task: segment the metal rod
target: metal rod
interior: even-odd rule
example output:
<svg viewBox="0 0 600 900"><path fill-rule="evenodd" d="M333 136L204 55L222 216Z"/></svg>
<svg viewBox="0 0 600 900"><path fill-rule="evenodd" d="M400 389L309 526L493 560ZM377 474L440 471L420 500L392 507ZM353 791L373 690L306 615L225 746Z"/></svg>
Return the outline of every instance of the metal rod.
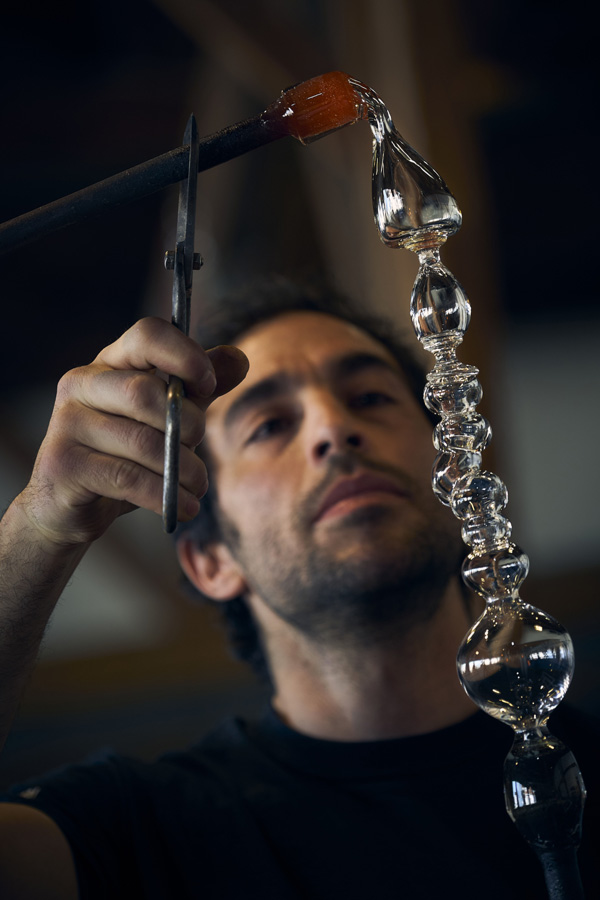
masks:
<svg viewBox="0 0 600 900"><path fill-rule="evenodd" d="M190 147L184 145L11 220L0 225L0 253L13 250L47 234L72 224L92 218L102 213L158 191L187 177ZM286 135L286 131L262 113L200 140L198 158L198 171L204 171Z"/></svg>
<svg viewBox="0 0 600 900"><path fill-rule="evenodd" d="M181 414L184 392L182 380L172 375L169 381L167 393L164 468L163 491L163 528L168 533L172 533L177 525L177 507L179 480L179 456L181 425Z"/></svg>
<svg viewBox="0 0 600 900"><path fill-rule="evenodd" d="M199 268L200 260L194 252L194 244L199 146L199 142L195 118L191 115L183 139L189 148L187 175L180 185L176 237L176 248L173 254L174 274L172 301L172 323L184 333L189 335L191 297L194 268ZM163 494L163 528L168 533L172 533L177 525L181 422L182 405L185 394L184 385L180 378L170 375L167 397Z"/></svg>

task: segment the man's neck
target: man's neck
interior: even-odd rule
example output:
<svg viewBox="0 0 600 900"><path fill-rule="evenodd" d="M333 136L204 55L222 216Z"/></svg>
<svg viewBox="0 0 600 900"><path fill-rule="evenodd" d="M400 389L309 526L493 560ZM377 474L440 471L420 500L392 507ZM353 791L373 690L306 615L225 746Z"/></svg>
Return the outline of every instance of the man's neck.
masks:
<svg viewBox="0 0 600 900"><path fill-rule="evenodd" d="M439 610L429 621L413 625L402 632L365 646L327 648L307 640L267 610L261 609L263 631L269 636L269 655L276 688L273 702L275 710L289 726L310 736L339 741L364 741L401 737L432 732L456 723L470 716L476 709L458 682L455 663L457 649L471 623L458 584L453 583L447 590Z"/></svg>

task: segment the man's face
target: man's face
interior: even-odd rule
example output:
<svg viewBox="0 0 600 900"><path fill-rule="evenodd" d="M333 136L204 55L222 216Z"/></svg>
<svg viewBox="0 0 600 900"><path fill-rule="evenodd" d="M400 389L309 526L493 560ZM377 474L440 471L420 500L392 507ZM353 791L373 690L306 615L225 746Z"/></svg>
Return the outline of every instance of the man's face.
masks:
<svg viewBox="0 0 600 900"><path fill-rule="evenodd" d="M256 326L237 343L251 360L247 380L212 405L207 419L207 439L214 462L218 500L226 540L243 571L251 591L286 620L307 631L324 630L348 616L355 624L371 617L383 621L401 607L402 589L430 581L443 585L457 569L462 547L454 520L432 495L430 477L433 453L430 424L391 354L367 333L339 319L319 313L294 312ZM386 595L386 604L374 598Z"/></svg>

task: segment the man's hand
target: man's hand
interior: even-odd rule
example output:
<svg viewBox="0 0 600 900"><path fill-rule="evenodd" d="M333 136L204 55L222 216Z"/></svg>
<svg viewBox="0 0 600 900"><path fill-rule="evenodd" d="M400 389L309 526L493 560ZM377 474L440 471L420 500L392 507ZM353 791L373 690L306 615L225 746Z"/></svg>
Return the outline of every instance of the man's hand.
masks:
<svg viewBox="0 0 600 900"><path fill-rule="evenodd" d="M150 317L137 323L89 365L69 372L60 382L54 411L29 484L10 506L0 523L0 749L34 664L46 624L63 589L92 541L101 535L117 516L139 506L161 513L167 385L160 371L180 376L186 388L182 417L178 515L183 521L195 515L206 486L206 468L194 452L204 433L204 414L211 400L239 383L247 371L247 358L234 348L222 347L206 352L168 322Z"/></svg>
<svg viewBox="0 0 600 900"><path fill-rule="evenodd" d="M178 375L184 382L186 394L182 410L178 519L187 521L195 515L207 486L205 464L193 453L204 434L204 414L211 400L238 384L247 372L247 361L241 351L225 346L207 352L169 323L154 317L140 321L112 344L103 350L91 364L68 372L59 383L54 411L29 484L16 502L46 542L63 548L88 543L101 535L117 516L138 506L160 513L162 508L166 383L160 372Z"/></svg>

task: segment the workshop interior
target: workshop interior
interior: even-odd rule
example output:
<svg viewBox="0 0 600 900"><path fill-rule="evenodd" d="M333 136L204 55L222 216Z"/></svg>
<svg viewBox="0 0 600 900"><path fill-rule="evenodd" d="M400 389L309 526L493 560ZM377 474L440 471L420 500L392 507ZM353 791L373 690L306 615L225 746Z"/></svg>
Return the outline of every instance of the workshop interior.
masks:
<svg viewBox="0 0 600 900"><path fill-rule="evenodd" d="M444 249L444 260L469 293L473 318L460 355L480 369L484 411L494 428L486 462L507 483L513 532L532 560L523 598L555 616L570 630L577 664L568 698L581 708L598 714L600 619L598 604L600 521L596 466L599 372L594 336L600 317L594 267L597 122L593 35L578 7L518 0L481 4L473 0L278 0L194 0L142 0L44 4L38 1L4 12L0 40L2 76L0 222L15 217L179 147L191 112L201 138L260 113L288 87L338 69L373 87L385 101L404 137L441 173L461 207L464 224ZM148 759L173 746L187 746L227 714L260 711L265 693L244 666L230 657L213 612L189 598L160 518L140 510L123 518L89 553L60 602L0 766L3 785L97 751L100 745ZM361 120L306 146L288 137L255 149L198 175L194 242L204 264L194 275L190 331L217 297L271 273L326 280L370 308L391 315L410 334L409 299L418 264L412 254L389 252L374 229L371 205L371 134ZM86 363L141 315L171 316L172 273L164 269L164 255L175 243L179 186L175 184L0 255L2 310L0 488L3 509L23 487L50 414L56 382L64 371Z"/></svg>

